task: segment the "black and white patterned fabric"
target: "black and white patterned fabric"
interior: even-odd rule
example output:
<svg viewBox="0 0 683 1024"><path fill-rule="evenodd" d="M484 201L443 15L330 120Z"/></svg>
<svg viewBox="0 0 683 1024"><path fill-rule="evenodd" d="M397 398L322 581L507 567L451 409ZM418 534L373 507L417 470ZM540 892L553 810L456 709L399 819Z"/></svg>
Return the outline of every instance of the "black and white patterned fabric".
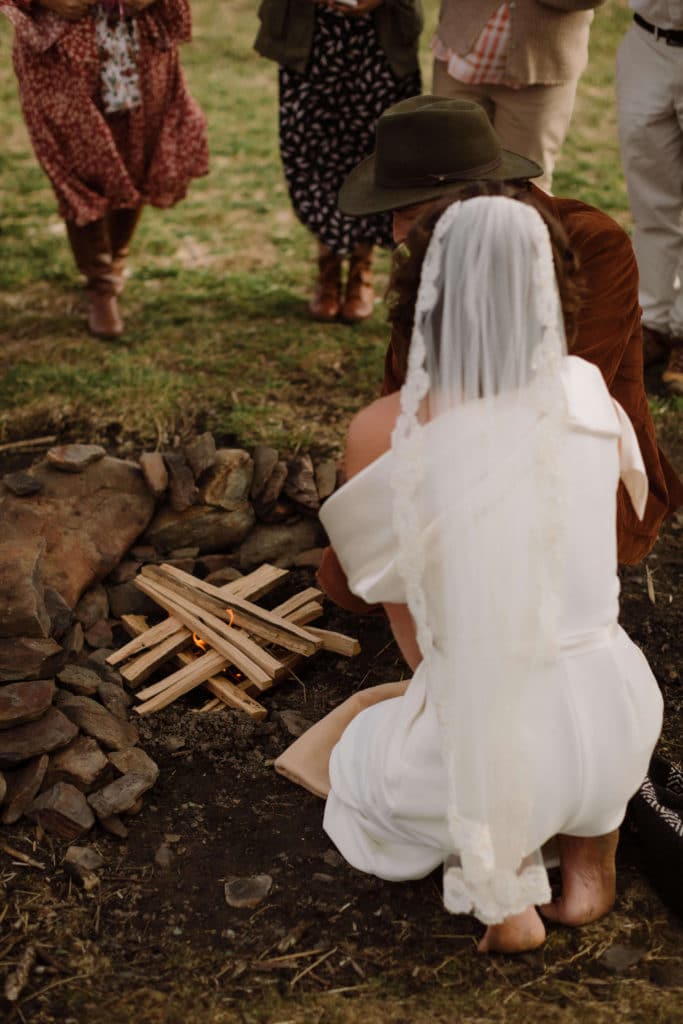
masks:
<svg viewBox="0 0 683 1024"><path fill-rule="evenodd" d="M282 161L292 204L299 219L317 238L339 255L347 255L356 243L370 242L384 246L392 245L390 213L360 218L343 216L337 208L337 194L345 177L359 162L373 151L375 122L382 112L394 103L419 93L421 86L419 72L397 81L380 46L371 15L354 17L320 8L317 12L313 45L306 72L302 74L280 67L280 144Z"/></svg>
<svg viewBox="0 0 683 1024"><path fill-rule="evenodd" d="M645 869L651 882L665 902L683 916L683 772L679 766L665 761L659 757L653 757L648 774L640 789L630 802L627 813L627 820L637 835L643 856Z"/></svg>

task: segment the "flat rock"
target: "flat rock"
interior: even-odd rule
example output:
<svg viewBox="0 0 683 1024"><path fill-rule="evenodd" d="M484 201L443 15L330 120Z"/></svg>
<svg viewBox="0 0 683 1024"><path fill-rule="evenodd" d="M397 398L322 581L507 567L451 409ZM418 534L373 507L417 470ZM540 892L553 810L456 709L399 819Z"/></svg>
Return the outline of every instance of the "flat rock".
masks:
<svg viewBox="0 0 683 1024"><path fill-rule="evenodd" d="M15 771L6 773L7 790L0 819L5 825L13 824L19 820L37 795L45 777L49 761L49 755L45 754L38 757L33 758Z"/></svg>
<svg viewBox="0 0 683 1024"><path fill-rule="evenodd" d="M160 510L148 530L146 537L159 551L171 550L185 544L191 544L199 548L201 553L220 551L236 546L246 537L255 521L254 511L248 501L234 511L228 511L203 505L194 506L181 513L175 513L167 508Z"/></svg>
<svg viewBox="0 0 683 1024"><path fill-rule="evenodd" d="M335 460L329 459L317 463L315 467L315 481L319 499L322 502L333 493L337 485L337 465Z"/></svg>
<svg viewBox="0 0 683 1024"><path fill-rule="evenodd" d="M158 612L158 606L132 582L128 582L108 587L108 593L111 615L115 618L120 618L125 614L132 614L147 615Z"/></svg>
<svg viewBox="0 0 683 1024"><path fill-rule="evenodd" d="M288 464L288 475L283 488L285 494L297 504L311 511L317 511L320 505L312 461L309 455L303 455L290 460Z"/></svg>
<svg viewBox="0 0 683 1024"><path fill-rule="evenodd" d="M234 567L226 567L210 573L205 577L205 582L210 583L217 587L221 587L242 577L242 573Z"/></svg>
<svg viewBox="0 0 683 1024"><path fill-rule="evenodd" d="M30 472L18 471L11 473L5 474L2 479L6 487L15 495L19 497L26 496L40 492L43 486L40 480L36 479Z"/></svg>
<svg viewBox="0 0 683 1024"><path fill-rule="evenodd" d="M265 562L277 562L278 566L285 567L291 564L294 557L302 551L317 546L321 538L321 528L317 520L305 518L294 524L289 525L271 524L257 524L240 548L240 567L244 572Z"/></svg>
<svg viewBox="0 0 683 1024"><path fill-rule="evenodd" d="M85 666L72 664L66 666L58 673L57 678L60 684L74 694L81 696L92 696L97 693L101 679L97 672Z"/></svg>
<svg viewBox="0 0 683 1024"><path fill-rule="evenodd" d="M95 819L84 795L77 789L67 783L60 782L38 796L26 811L26 816L40 825L44 830L67 840L73 840L86 833L94 825Z"/></svg>
<svg viewBox="0 0 683 1024"><path fill-rule="evenodd" d="M154 785L154 780L148 775L129 773L113 781L102 789L90 794L88 798L88 802L99 818L106 818L123 813L132 809L143 794Z"/></svg>
<svg viewBox="0 0 683 1024"><path fill-rule="evenodd" d="M50 620L50 634L54 640L60 641L68 633L73 621L73 614L72 610L60 594L53 587L44 587L44 594L45 608Z"/></svg>
<svg viewBox="0 0 683 1024"><path fill-rule="evenodd" d="M232 511L243 506L248 498L253 476L253 462L248 452L240 449L220 449L216 453L214 462L200 490L201 499L205 504Z"/></svg>
<svg viewBox="0 0 683 1024"><path fill-rule="evenodd" d="M63 866L68 874L83 886L85 892L92 891L100 882L99 876L95 872L104 865L104 860L95 848L88 846L84 847L70 846L67 851L62 862Z"/></svg>
<svg viewBox="0 0 683 1024"><path fill-rule="evenodd" d="M43 538L46 548L40 559L43 585L55 589L69 606L74 608L82 592L97 579L101 579L111 571L147 526L154 512L154 501L136 464L104 456L78 474L56 473L46 461L36 464L31 471L44 484L42 493L23 498L4 492L0 498L0 518L3 524L3 541L24 544L27 538Z"/></svg>
<svg viewBox="0 0 683 1024"><path fill-rule="evenodd" d="M89 466L105 457L106 453L105 449L98 445L76 444L70 444L51 448L47 453L47 462L56 469L72 473L81 473Z"/></svg>
<svg viewBox="0 0 683 1024"><path fill-rule="evenodd" d="M120 720L124 721L128 721L128 709L132 703L132 699L122 686L110 681L105 680L101 680L98 687L98 695L100 700L104 707Z"/></svg>
<svg viewBox="0 0 683 1024"><path fill-rule="evenodd" d="M216 444L212 434L207 432L192 439L182 450L196 480L208 469L213 465L216 455Z"/></svg>
<svg viewBox="0 0 683 1024"><path fill-rule="evenodd" d="M34 721L42 717L51 705L55 692L55 686L52 679L41 679L39 680L15 683L0 687L0 730L4 730Z"/></svg>
<svg viewBox="0 0 683 1024"><path fill-rule="evenodd" d="M30 636L35 637L48 637L50 629L50 618L46 609L41 563L45 550L45 541L40 536L26 536L19 538L0 542L0 637Z"/></svg>
<svg viewBox="0 0 683 1024"><path fill-rule="evenodd" d="M263 445L259 445L254 448L252 457L254 466L250 495L253 500L258 500L266 484L279 460L278 451L268 446Z"/></svg>
<svg viewBox="0 0 683 1024"><path fill-rule="evenodd" d="M91 737L79 735L69 745L50 756L47 772L47 780L50 786L60 781L68 782L86 794L111 770L109 760L99 746L96 740Z"/></svg>
<svg viewBox="0 0 683 1024"><path fill-rule="evenodd" d="M80 623L76 622L72 626L62 640L62 645L64 650L67 655L80 655L84 648L84 636L83 629Z"/></svg>
<svg viewBox="0 0 683 1024"><path fill-rule="evenodd" d="M109 603L106 588L100 583L96 583L85 591L76 605L73 616L83 625L85 632L102 619L107 619L109 615Z"/></svg>
<svg viewBox="0 0 683 1024"><path fill-rule="evenodd" d="M633 966L643 959L648 953L648 949L640 946L620 943L614 943L599 957L598 962L611 973L621 975L625 973Z"/></svg>
<svg viewBox="0 0 683 1024"><path fill-rule="evenodd" d="M180 452L170 452L163 455L169 479L167 500L170 507L174 512L182 512L196 503L198 499L198 491L192 471L185 458Z"/></svg>
<svg viewBox="0 0 683 1024"><path fill-rule="evenodd" d="M296 738L300 736L304 733L311 727L313 723L297 712L292 710L287 709L279 713L280 719L290 735Z"/></svg>
<svg viewBox="0 0 683 1024"><path fill-rule="evenodd" d="M200 573L206 574L210 574L226 568L236 568L236 564L238 560L238 556L233 553L222 553L218 554L206 554L199 557L197 561L197 568Z"/></svg>
<svg viewBox="0 0 683 1024"><path fill-rule="evenodd" d="M84 635L86 643L92 648L96 649L106 647L111 647L113 643L113 630L111 624L106 620L100 620L88 629Z"/></svg>
<svg viewBox="0 0 683 1024"><path fill-rule="evenodd" d="M61 668L66 658L66 651L55 640L25 637L0 640L0 683L53 677Z"/></svg>
<svg viewBox="0 0 683 1024"><path fill-rule="evenodd" d="M243 878L232 878L225 883L224 890L226 903L231 907L240 908L252 908L260 904L268 895L272 886L272 877L266 874L262 874Z"/></svg>
<svg viewBox="0 0 683 1024"><path fill-rule="evenodd" d="M120 750L135 745L139 738L138 730L132 723L122 722L96 701L88 697L75 696L61 692L57 696L56 700L62 712L87 735L91 736L106 748Z"/></svg>
<svg viewBox="0 0 683 1024"><path fill-rule="evenodd" d="M141 455L139 461L142 473L146 483L149 489L155 498L163 496L167 489L169 480L166 466L163 456L160 452L146 452Z"/></svg>
<svg viewBox="0 0 683 1024"><path fill-rule="evenodd" d="M50 707L41 719L0 732L0 767L12 767L32 758L62 747L71 741L78 732L77 727L55 707Z"/></svg>
<svg viewBox="0 0 683 1024"><path fill-rule="evenodd" d="M116 567L112 571L107 578L107 585L125 583L134 580L141 568L142 562L138 560L131 560L125 559Z"/></svg>
<svg viewBox="0 0 683 1024"><path fill-rule="evenodd" d="M148 776L154 784L159 776L159 769L156 763L140 747L133 747L126 750L114 752L108 755L110 761L121 774L134 774Z"/></svg>

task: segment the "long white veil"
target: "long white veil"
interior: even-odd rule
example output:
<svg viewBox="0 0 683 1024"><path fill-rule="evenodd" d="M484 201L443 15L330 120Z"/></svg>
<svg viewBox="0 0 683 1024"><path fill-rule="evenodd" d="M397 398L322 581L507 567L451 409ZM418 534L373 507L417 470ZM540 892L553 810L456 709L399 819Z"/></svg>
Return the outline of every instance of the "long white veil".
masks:
<svg viewBox="0 0 683 1024"><path fill-rule="evenodd" d="M394 508L399 563L424 660L427 682L439 713L445 768L448 774L448 821L454 852L444 867L444 903L451 912L473 912L486 924L496 923L534 903L548 902L551 892L538 848L547 837L534 834L536 790L529 756L538 724L535 712L547 664L556 655L563 527L560 461L566 414L560 374L566 343L548 230L537 210L510 198L485 196L451 204L436 225L423 264L400 414L392 439ZM419 509L429 507L427 530Z"/></svg>

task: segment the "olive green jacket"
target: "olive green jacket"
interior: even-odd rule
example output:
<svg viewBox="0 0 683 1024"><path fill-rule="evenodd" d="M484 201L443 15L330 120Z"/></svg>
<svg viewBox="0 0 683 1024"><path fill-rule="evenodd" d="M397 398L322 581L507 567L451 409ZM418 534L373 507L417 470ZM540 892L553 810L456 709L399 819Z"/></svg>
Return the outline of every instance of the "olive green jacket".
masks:
<svg viewBox="0 0 683 1024"><path fill-rule="evenodd" d="M305 71L312 46L315 21L315 3L311 0L262 0L258 13L261 24L254 46L259 54L300 73ZM385 0L372 14L382 49L396 78L401 78L418 70L418 42L423 25L422 0Z"/></svg>

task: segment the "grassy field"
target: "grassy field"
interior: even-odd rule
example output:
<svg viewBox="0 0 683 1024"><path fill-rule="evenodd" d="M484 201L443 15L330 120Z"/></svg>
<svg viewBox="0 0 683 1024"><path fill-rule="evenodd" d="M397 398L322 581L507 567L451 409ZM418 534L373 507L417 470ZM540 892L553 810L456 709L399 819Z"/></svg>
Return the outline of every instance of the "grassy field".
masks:
<svg viewBox="0 0 683 1024"><path fill-rule="evenodd" d="M104 441L124 449L209 428L222 438L250 445L264 441L292 450L301 446L323 451L337 450L350 414L377 392L387 335L381 303L371 321L354 328L313 324L306 316L306 300L311 285L314 243L291 212L282 176L277 143L276 68L251 50L257 24L254 0L232 0L218 5L194 0L195 42L183 50L184 66L193 91L207 112L210 136L211 174L193 185L188 199L170 211L147 210L136 240L123 307L127 325L124 341L102 344L83 331L83 298L48 182L35 161L21 117L11 63L11 25L0 18L0 392L0 441L59 431L64 437ZM555 177L557 194L572 194L604 208L627 225L627 199L618 160L613 95L614 53L630 17L623 1L610 0L597 16L589 69L583 78L574 123ZM425 86L431 81L428 41L436 21L437 0L427 0L427 27L422 42ZM380 287L386 282L389 255L382 253L378 259Z"/></svg>

